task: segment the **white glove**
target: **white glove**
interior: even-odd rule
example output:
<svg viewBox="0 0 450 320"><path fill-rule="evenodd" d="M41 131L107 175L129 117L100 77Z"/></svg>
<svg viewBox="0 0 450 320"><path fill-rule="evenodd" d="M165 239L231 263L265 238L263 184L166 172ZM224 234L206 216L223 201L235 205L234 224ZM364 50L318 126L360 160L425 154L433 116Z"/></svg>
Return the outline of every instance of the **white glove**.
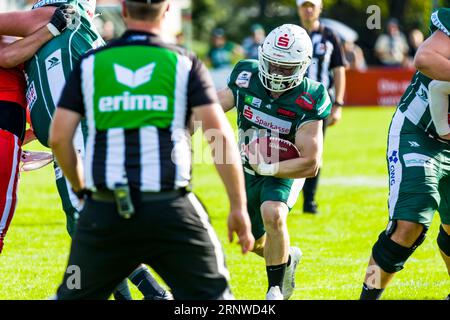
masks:
<svg viewBox="0 0 450 320"><path fill-rule="evenodd" d="M26 151L22 151L21 160L20 171L23 172L31 171L39 169L51 163L54 159L53 154L49 152L39 151Z"/></svg>

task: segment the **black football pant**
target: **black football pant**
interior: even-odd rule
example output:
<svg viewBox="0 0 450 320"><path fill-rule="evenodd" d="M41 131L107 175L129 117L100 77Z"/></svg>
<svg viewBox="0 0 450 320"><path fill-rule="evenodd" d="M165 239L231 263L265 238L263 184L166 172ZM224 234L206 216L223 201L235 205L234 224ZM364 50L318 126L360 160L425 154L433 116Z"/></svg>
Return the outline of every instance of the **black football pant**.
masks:
<svg viewBox="0 0 450 320"><path fill-rule="evenodd" d="M74 235L68 264L63 282L57 292L57 299L107 299L119 283L135 270L139 264L144 263L152 267L170 287L175 299L191 299L198 300L232 298L228 288L228 272L225 265L223 251L215 233L210 224L208 216L202 205L193 193L182 194L176 198L160 201L141 201L139 193L133 196L133 203L135 207L135 215L130 219L125 219L119 216L115 203L88 199L82 212Z"/></svg>

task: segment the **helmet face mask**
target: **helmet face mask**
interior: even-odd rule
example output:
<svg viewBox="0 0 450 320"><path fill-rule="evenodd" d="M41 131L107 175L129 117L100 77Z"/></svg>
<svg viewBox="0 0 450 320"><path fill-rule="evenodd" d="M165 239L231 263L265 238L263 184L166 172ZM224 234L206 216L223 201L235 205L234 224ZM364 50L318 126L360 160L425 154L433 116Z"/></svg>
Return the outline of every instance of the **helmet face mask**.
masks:
<svg viewBox="0 0 450 320"><path fill-rule="evenodd" d="M264 87L273 92L283 92L291 89L301 84L305 73L311 62L312 52L312 46L311 41L305 30L299 26L286 24L279 27L272 31L266 38L263 44L259 49L259 77Z"/></svg>

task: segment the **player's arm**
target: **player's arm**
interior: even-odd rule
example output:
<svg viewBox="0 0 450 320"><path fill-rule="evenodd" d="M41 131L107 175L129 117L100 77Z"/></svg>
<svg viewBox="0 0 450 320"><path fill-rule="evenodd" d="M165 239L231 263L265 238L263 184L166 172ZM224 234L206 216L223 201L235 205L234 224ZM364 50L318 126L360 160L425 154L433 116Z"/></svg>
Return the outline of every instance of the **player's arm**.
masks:
<svg viewBox="0 0 450 320"><path fill-rule="evenodd" d="M0 34L21 37L25 37L35 32L47 24L50 20L56 9L56 7L48 6L37 9L28 11L20 11L6 12L0 13Z"/></svg>
<svg viewBox="0 0 450 320"><path fill-rule="evenodd" d="M224 112L227 112L234 108L235 104L235 99L233 93L230 88L227 87L222 89L217 92L219 99L220 105L221 105Z"/></svg>
<svg viewBox="0 0 450 320"><path fill-rule="evenodd" d="M0 67L7 68L12 68L30 59L39 48L48 41L62 32L72 20L76 12L73 7L66 7L55 10L49 23L32 34L11 44L0 44Z"/></svg>
<svg viewBox="0 0 450 320"><path fill-rule="evenodd" d="M295 145L299 150L302 157L283 161L278 163L270 164L263 163L257 164L251 164L252 167L258 174L268 176L274 176L278 178L285 178L292 179L313 177L316 176L319 169L322 156L323 145L322 120L315 120L304 124L296 131Z"/></svg>
<svg viewBox="0 0 450 320"><path fill-rule="evenodd" d="M306 123L297 130L295 140L295 146L299 149L301 156L300 158L293 159L280 162L278 170L274 177L283 178L307 178L316 176L320 167L323 149L323 134L322 130L323 122L321 119Z"/></svg>
<svg viewBox="0 0 450 320"><path fill-rule="evenodd" d="M430 99L429 101L431 116L437 132L442 139L450 140L450 127L448 122L450 86L450 82L434 80L429 83Z"/></svg>
<svg viewBox="0 0 450 320"><path fill-rule="evenodd" d="M83 170L82 163L73 145L73 139L77 128L80 122L81 118L80 114L71 110L62 108L57 108L54 114L50 132L49 144L64 174L69 181L74 191L81 191L84 187Z"/></svg>
<svg viewBox="0 0 450 320"><path fill-rule="evenodd" d="M16 66L30 59L39 48L45 43L53 38L53 36L45 26L36 32L31 35L27 37L14 42L15 43L8 44L0 43L0 67L5 68L11 68Z"/></svg>
<svg viewBox="0 0 450 320"><path fill-rule="evenodd" d="M414 65L420 72L432 79L444 81L450 81L450 37L440 30L436 30L419 48L414 59Z"/></svg>

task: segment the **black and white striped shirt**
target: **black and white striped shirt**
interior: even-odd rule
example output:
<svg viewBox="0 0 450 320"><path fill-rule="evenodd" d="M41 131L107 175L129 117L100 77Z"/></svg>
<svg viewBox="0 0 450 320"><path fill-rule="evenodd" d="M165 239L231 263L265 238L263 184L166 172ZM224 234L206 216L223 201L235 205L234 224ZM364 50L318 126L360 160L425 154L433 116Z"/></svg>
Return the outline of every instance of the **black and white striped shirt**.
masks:
<svg viewBox="0 0 450 320"><path fill-rule="evenodd" d="M100 49L87 54L75 68L64 90L59 106L77 112L86 117L88 128L85 161L86 186L90 189L114 189L116 184L128 183L132 187L142 191L157 192L182 188L189 185L191 177L191 156L190 137L186 128L193 107L219 102L215 90L206 67L193 55L180 48L166 44L158 36L142 32L129 31L121 38Z"/></svg>
<svg viewBox="0 0 450 320"><path fill-rule="evenodd" d="M311 79L321 83L329 90L333 87L334 83L331 71L337 67L344 66L344 59L340 41L331 29L320 25L320 29L309 34L313 45L313 56L312 63L307 71L306 76Z"/></svg>

